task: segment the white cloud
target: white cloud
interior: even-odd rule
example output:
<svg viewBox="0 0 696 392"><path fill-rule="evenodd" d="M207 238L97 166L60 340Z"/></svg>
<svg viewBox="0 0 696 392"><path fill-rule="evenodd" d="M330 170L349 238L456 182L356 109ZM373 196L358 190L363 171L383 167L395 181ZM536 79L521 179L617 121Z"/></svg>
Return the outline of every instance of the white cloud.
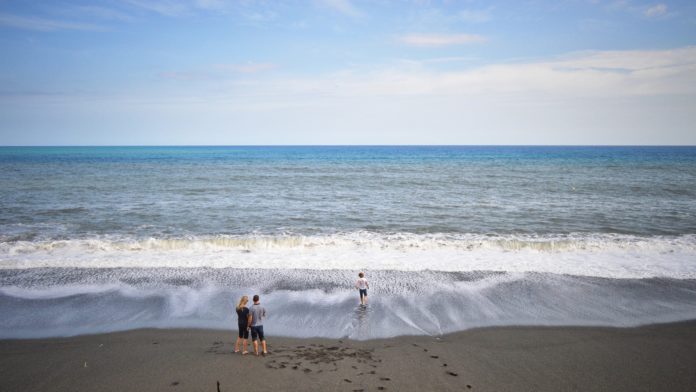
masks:
<svg viewBox="0 0 696 392"><path fill-rule="evenodd" d="M667 12L667 5L661 3L650 7L645 10L644 13L645 16L651 18L662 16L666 14Z"/></svg>
<svg viewBox="0 0 696 392"><path fill-rule="evenodd" d="M34 17L25 17L16 15L0 13L0 25L16 28L29 30L44 31L74 30L89 31L102 31L106 29L101 26L92 24L50 19Z"/></svg>
<svg viewBox="0 0 696 392"><path fill-rule="evenodd" d="M281 73L251 74L243 78L226 78L199 81L196 74L168 75L190 81L183 86L166 82L166 91L143 85L142 91L125 91L119 96L91 98L62 96L0 99L6 123L17 123L30 130L83 128L88 134L96 121L114 135L122 135L121 129L134 129L132 141L145 136L151 137L145 144L171 143L188 144L405 144L694 144L696 115L696 46L668 50L638 51L589 51L538 60L442 70L430 69L426 60L423 67L397 65L368 70L349 70L310 77L289 77Z"/></svg>
<svg viewBox="0 0 696 392"><path fill-rule="evenodd" d="M337 98L379 96L402 96L479 97L515 99L522 101L533 101L537 99L602 99L610 97L627 97L677 95L691 95L696 97L696 46L670 50L640 51L597 51L576 53L534 62L496 64L459 70L431 71L423 67L406 66L377 69L367 72L345 71L313 78L266 79L248 80L234 85L233 90L239 93L246 91L252 95L262 94L267 99L285 100L291 97L301 97L305 99L333 97Z"/></svg>
<svg viewBox="0 0 696 392"><path fill-rule="evenodd" d="M474 34L410 34L401 36L398 38L400 42L410 46L427 47L438 47L458 45L465 45L485 42L486 38L482 36Z"/></svg>

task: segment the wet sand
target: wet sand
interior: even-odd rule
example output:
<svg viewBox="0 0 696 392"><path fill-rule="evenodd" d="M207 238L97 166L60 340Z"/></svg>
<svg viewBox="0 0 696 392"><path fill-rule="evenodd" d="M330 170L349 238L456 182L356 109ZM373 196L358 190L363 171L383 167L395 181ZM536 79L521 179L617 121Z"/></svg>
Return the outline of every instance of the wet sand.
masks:
<svg viewBox="0 0 696 392"><path fill-rule="evenodd" d="M366 341L330 339L295 339L270 336L268 340L270 354L265 357L244 356L232 353L236 331L203 330L151 329L66 338L0 341L0 391L270 391L603 391L696 391L696 321L633 328L555 327L513 327L477 329L436 337L412 336Z"/></svg>

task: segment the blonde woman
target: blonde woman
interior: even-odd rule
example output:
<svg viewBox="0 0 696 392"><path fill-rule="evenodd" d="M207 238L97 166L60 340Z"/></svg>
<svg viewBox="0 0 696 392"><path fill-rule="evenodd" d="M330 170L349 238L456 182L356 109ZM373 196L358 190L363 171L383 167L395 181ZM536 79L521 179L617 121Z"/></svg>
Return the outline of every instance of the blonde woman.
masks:
<svg viewBox="0 0 696 392"><path fill-rule="evenodd" d="M246 306L248 302L248 296L244 295L246 296L242 296L236 308L236 312L238 317L238 326L239 330L238 337L236 341L234 353L238 353L239 351L240 342L243 342L243 348L242 355L248 354L247 347L249 335L249 328L251 316L249 310Z"/></svg>

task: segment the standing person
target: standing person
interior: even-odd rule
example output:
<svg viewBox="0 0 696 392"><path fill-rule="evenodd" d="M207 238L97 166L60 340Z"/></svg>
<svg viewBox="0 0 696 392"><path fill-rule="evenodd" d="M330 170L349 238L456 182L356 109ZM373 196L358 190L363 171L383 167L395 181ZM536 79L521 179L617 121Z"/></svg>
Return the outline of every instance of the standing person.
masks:
<svg viewBox="0 0 696 392"><path fill-rule="evenodd" d="M369 286L367 279L363 276L365 276L363 272L358 273L359 278L354 286L359 290L360 298L361 305L365 306L367 303L367 290Z"/></svg>
<svg viewBox="0 0 696 392"><path fill-rule="evenodd" d="M263 320L266 316L266 311L259 301L259 295L254 295L253 300L254 303L250 310L250 323L252 340L254 348L255 355L259 355L257 339L261 341L262 349L262 354L264 357L267 353L267 348L263 328Z"/></svg>
<svg viewBox="0 0 696 392"><path fill-rule="evenodd" d="M251 318L250 312L246 305L248 302L248 296L244 295L246 296L242 296L236 308L236 312L238 317L238 327L239 331L235 346L234 352L238 354L239 350L240 342L243 342L243 348L242 355L248 354L247 347L248 340L249 336L249 330Z"/></svg>

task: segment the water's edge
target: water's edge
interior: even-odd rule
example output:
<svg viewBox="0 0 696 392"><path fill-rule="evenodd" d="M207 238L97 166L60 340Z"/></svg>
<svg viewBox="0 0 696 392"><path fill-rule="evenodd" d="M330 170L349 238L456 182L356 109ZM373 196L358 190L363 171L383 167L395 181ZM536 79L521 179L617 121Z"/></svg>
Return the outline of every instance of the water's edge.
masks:
<svg viewBox="0 0 696 392"><path fill-rule="evenodd" d="M269 314L265 327L269 333L279 336L369 339L408 335L437 335L480 327L517 325L626 327L654 323L679 321L696 318L696 279L651 278L645 279L619 279L539 273L408 271L368 271L370 303L366 308L358 306L357 292L353 288L354 272L345 270L270 270L194 268L131 269L40 268L21 270L0 270L0 338L26 338L91 334L143 328L202 328L225 329L236 328L235 303L241 295L260 294Z"/></svg>

